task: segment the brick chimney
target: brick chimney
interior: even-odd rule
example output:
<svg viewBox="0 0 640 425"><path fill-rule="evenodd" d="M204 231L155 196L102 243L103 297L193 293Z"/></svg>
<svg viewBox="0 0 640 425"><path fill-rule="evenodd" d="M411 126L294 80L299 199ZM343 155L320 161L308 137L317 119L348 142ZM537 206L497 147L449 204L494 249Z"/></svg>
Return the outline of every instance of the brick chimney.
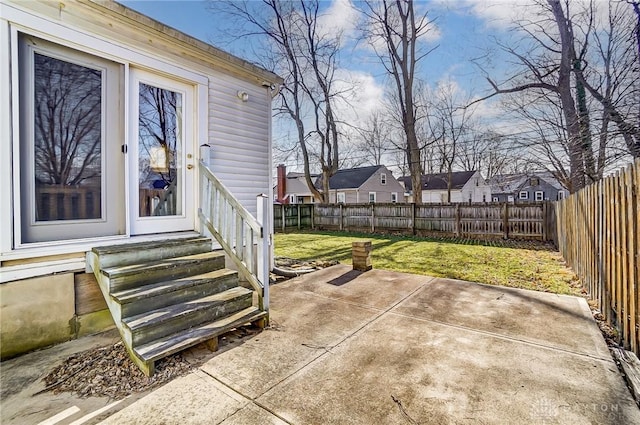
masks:
<svg viewBox="0 0 640 425"><path fill-rule="evenodd" d="M279 164L277 167L277 201L280 203L288 203L288 200L285 200L286 194L286 166L283 164Z"/></svg>

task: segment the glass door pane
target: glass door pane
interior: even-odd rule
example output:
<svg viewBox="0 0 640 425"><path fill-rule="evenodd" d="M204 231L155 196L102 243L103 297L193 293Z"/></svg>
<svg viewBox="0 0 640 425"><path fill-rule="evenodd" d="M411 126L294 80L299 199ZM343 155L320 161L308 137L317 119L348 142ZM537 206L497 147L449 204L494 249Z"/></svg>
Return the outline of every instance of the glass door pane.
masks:
<svg viewBox="0 0 640 425"><path fill-rule="evenodd" d="M182 215L182 173L183 97L181 93L139 82L138 129L138 180L139 202L139 217L169 216Z"/></svg>
<svg viewBox="0 0 640 425"><path fill-rule="evenodd" d="M34 147L35 221L75 220L102 219L102 89L103 71L58 59L34 52L34 131Z"/></svg>

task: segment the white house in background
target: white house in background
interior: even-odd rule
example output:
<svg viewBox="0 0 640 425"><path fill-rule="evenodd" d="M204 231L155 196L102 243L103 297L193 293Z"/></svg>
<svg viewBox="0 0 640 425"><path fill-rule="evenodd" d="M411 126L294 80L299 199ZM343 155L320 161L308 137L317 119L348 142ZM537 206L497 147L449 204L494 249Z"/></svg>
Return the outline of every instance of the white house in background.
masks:
<svg viewBox="0 0 640 425"><path fill-rule="evenodd" d="M491 201L491 189L481 175L479 171L465 171L460 172L429 174L422 175L422 203L449 203L448 195L450 186L451 197L450 203L482 203ZM398 180L405 186L405 196L408 202L413 202L411 176L403 176Z"/></svg>
<svg viewBox="0 0 640 425"><path fill-rule="evenodd" d="M248 214L257 215L256 195L271 192L271 100L282 80L274 74L112 1L0 1L0 239L1 357L5 358L113 326L104 302L95 301L96 279L84 271L93 267L85 257L94 247L139 242L160 243L170 238L200 235L203 226L197 213L201 204L200 178L209 179L198 165L201 158L234 199L234 212L243 206ZM268 237L271 232L268 219L258 229Z"/></svg>

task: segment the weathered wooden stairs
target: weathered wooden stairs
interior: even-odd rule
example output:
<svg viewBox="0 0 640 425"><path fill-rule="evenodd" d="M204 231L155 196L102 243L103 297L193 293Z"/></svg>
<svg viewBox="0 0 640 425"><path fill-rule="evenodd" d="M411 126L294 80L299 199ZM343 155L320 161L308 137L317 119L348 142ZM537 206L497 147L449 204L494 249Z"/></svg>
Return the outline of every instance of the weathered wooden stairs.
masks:
<svg viewBox="0 0 640 425"><path fill-rule="evenodd" d="M267 313L254 305L253 291L239 285L238 272L224 268L225 260L223 252L212 251L212 241L205 237L191 237L93 248L87 256L116 325L131 357L146 375L153 375L155 361L202 342L207 342L210 349L217 350L217 339L219 335L241 325L251 323L263 328L266 323Z"/></svg>

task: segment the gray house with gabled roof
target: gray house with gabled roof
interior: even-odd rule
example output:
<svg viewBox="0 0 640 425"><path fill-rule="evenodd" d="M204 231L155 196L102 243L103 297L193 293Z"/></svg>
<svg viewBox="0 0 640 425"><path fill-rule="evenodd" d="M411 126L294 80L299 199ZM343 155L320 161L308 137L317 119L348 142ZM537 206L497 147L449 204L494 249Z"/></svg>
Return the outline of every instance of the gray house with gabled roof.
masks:
<svg viewBox="0 0 640 425"><path fill-rule="evenodd" d="M385 165L377 165L339 170L329 180L330 190L329 199L331 203L343 203L347 204L364 203L404 203L404 188ZM286 174L284 166L278 166L278 181L274 191L274 196L277 202L286 203L313 203L314 199L302 173L290 173ZM321 176L315 176L315 186L320 189L322 185Z"/></svg>

